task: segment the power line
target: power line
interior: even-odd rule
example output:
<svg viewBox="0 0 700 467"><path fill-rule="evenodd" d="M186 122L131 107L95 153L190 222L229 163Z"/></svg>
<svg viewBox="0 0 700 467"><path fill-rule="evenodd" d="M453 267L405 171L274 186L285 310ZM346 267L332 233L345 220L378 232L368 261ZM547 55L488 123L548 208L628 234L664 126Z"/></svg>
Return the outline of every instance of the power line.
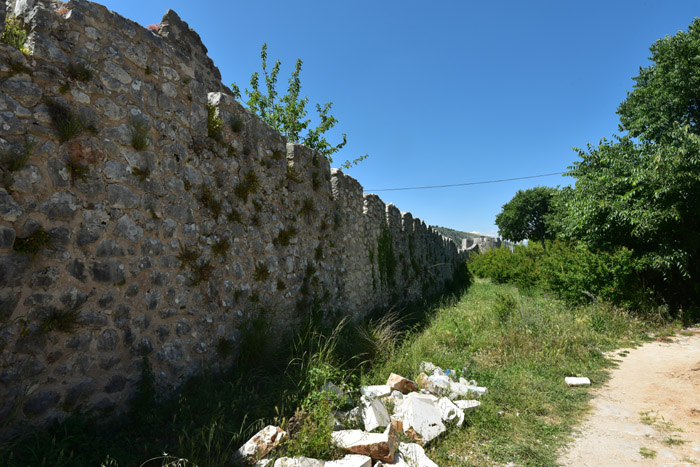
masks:
<svg viewBox="0 0 700 467"><path fill-rule="evenodd" d="M451 187L475 185L496 183L519 180L537 178L564 174L566 172L559 172L555 173L552 173L528 176L494 180L483 181L441 185L412 187L391 188L375 189L368 189L364 191L368 192L389 191L411 190L445 188Z"/></svg>

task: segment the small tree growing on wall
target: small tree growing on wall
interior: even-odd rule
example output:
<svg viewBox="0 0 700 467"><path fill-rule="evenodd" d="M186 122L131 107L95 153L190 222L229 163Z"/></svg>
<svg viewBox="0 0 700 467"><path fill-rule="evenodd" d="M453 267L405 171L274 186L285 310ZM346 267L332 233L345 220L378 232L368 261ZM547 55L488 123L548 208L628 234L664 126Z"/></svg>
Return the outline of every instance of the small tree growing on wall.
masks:
<svg viewBox="0 0 700 467"><path fill-rule="evenodd" d="M276 61L271 71L267 71L267 44L263 44L261 52L262 72L266 93L260 91L260 75L257 71L251 75L251 90L245 89L245 93L248 98L247 104L250 109L268 124L286 137L288 141L300 143L321 153L332 163L332 156L347 144L347 135L342 133L342 142L335 145L331 144L323 135L335 126L337 119L329 113L333 102L328 102L322 105L316 103L316 109L320 122L315 128L309 128L311 120L306 118L307 112L308 97L300 98L301 85L300 78L302 63L301 59L297 59L294 71L288 80L289 84L286 96L279 97L276 87L281 64L280 60ZM348 160L341 165L345 168L350 168L369 156L365 154L352 161ZM234 82L231 86L236 98L241 98L241 90Z"/></svg>

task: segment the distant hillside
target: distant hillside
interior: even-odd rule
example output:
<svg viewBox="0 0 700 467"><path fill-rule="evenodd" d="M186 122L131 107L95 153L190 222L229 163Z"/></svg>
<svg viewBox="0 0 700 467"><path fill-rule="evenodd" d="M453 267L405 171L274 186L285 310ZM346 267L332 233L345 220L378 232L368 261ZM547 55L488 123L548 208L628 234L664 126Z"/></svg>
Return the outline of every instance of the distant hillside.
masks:
<svg viewBox="0 0 700 467"><path fill-rule="evenodd" d="M463 238L470 238L479 237L480 235L478 234L460 231L454 230L449 228L437 226L432 226L432 228L436 230L443 235L447 237L452 239L457 245L457 246L461 246Z"/></svg>

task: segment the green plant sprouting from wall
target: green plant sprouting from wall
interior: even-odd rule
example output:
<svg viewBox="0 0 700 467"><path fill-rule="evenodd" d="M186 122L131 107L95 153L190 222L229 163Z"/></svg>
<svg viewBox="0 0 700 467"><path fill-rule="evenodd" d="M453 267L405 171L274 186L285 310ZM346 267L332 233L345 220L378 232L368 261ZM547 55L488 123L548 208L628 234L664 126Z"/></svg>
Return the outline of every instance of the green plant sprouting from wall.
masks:
<svg viewBox="0 0 700 467"><path fill-rule="evenodd" d="M129 122L129 127L131 135L131 141L132 147L138 151L145 150L150 145L151 141L149 134L149 123L144 119L133 117Z"/></svg>
<svg viewBox="0 0 700 467"><path fill-rule="evenodd" d="M59 141L64 142L68 141L82 132L87 131L91 133L97 133L97 128L93 125L86 122L79 115L74 113L69 107L52 99L47 99L46 102L49 114L59 134Z"/></svg>
<svg viewBox="0 0 700 467"><path fill-rule="evenodd" d="M283 229L279 231L277 239L275 240L275 244L284 247L288 246L290 243L292 238L294 238L298 232L294 226L290 226L290 227Z"/></svg>
<svg viewBox="0 0 700 467"><path fill-rule="evenodd" d="M222 136L223 128L223 121L219 115L218 109L214 105L208 104L207 107L208 116L207 123L208 136L216 141L220 141Z"/></svg>
<svg viewBox="0 0 700 467"><path fill-rule="evenodd" d="M140 182L145 182L151 174L151 170L147 168L143 169L138 167L131 167L131 173L138 178Z"/></svg>
<svg viewBox="0 0 700 467"><path fill-rule="evenodd" d="M212 253L216 256L226 256L227 253L230 247L230 242L228 238L219 238L212 246Z"/></svg>
<svg viewBox="0 0 700 467"><path fill-rule="evenodd" d="M73 333L80 323L80 313L77 307L63 310L53 307L51 307L46 315L42 318L39 327L42 334L47 334L53 331L68 333Z"/></svg>
<svg viewBox="0 0 700 467"><path fill-rule="evenodd" d="M212 214L215 219L221 215L222 211L222 201L217 199L215 193L210 187L206 185L202 185L202 189L201 194L199 197L199 201L206 207L210 210Z"/></svg>
<svg viewBox="0 0 700 467"><path fill-rule="evenodd" d="M235 133L238 133L242 131L244 126L243 121L242 119L236 117L232 117L230 121L230 126L231 130Z"/></svg>
<svg viewBox="0 0 700 467"><path fill-rule="evenodd" d="M253 276L255 281L263 282L268 280L270 276L269 270L266 264L261 262L256 264L254 274Z"/></svg>
<svg viewBox="0 0 700 467"><path fill-rule="evenodd" d="M5 19L5 27L3 32L0 36L0 41L17 49L28 55L28 53L25 44L27 37L27 32L20 21L13 16L7 15Z"/></svg>
<svg viewBox="0 0 700 467"><path fill-rule="evenodd" d="M249 195L255 193L259 186L259 180L255 172L251 170L247 173L234 189L234 194L239 198L245 202L247 202Z"/></svg>
<svg viewBox="0 0 700 467"><path fill-rule="evenodd" d="M13 250L19 253L28 255L32 257L36 256L41 250L51 247L53 243L50 234L47 232L40 226L29 236L22 238L16 238L13 246Z"/></svg>
<svg viewBox="0 0 700 467"><path fill-rule="evenodd" d="M74 157L69 157L65 162L67 168L71 176L71 184L75 184L75 180L79 180L87 184L87 177L90 171L89 166L85 163L79 161Z"/></svg>
<svg viewBox="0 0 700 467"><path fill-rule="evenodd" d="M93 78L93 74L92 70L89 66L82 63L70 63L66 69L66 72L70 78L76 81L86 82Z"/></svg>
<svg viewBox="0 0 700 467"><path fill-rule="evenodd" d="M35 141L28 139L21 150L14 148L8 150L0 154L0 169L1 175L0 184L5 188L9 190L12 186L14 182L13 172L18 171L26 167L28 161L35 146Z"/></svg>

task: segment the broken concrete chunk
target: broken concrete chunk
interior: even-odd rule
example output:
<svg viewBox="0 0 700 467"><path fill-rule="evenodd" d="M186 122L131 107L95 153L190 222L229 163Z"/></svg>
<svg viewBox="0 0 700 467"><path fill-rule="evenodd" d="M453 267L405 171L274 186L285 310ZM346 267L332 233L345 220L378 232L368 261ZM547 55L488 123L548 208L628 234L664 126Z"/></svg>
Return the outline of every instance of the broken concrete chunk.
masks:
<svg viewBox="0 0 700 467"><path fill-rule="evenodd" d="M301 457L290 458L288 457L283 457L276 460L273 467L323 467L326 465L325 461L311 458Z"/></svg>
<svg viewBox="0 0 700 467"><path fill-rule="evenodd" d="M475 409L481 405L481 402L480 402L476 400L456 400L452 402L458 407L464 411L474 410Z"/></svg>
<svg viewBox="0 0 700 467"><path fill-rule="evenodd" d="M415 382L408 379L397 374L391 373L387 381L386 385L390 387L393 390L397 390L405 394L418 390L418 386Z"/></svg>
<svg viewBox="0 0 700 467"><path fill-rule="evenodd" d="M458 407L448 398L442 397L438 402L438 407L442 414L442 419L447 422L456 422L457 426L461 426L464 421L464 414L463 410Z"/></svg>
<svg viewBox="0 0 700 467"><path fill-rule="evenodd" d="M326 461L325 466L323 467L372 467L372 460L369 456L354 454L349 454L339 460L330 461Z"/></svg>
<svg viewBox="0 0 700 467"><path fill-rule="evenodd" d="M438 396L447 395L450 391L450 386L452 382L445 374L434 374L429 376L422 372L417 378L417 382L420 388L424 389L429 392Z"/></svg>
<svg viewBox="0 0 700 467"><path fill-rule="evenodd" d="M386 385L374 385L368 386L361 387L360 391L362 396L365 396L373 398L379 398L389 396L392 392L390 387Z"/></svg>
<svg viewBox="0 0 700 467"><path fill-rule="evenodd" d="M253 463L266 456L272 449L280 444L286 438L287 433L279 427L268 425L257 433L240 448L237 451L239 455L247 461Z"/></svg>
<svg viewBox="0 0 700 467"><path fill-rule="evenodd" d="M400 408L400 415L398 418L402 421L404 433L409 434L411 429L418 435L424 443L427 443L444 432L446 428L442 421L442 414L437 405L437 399L432 397L415 393L411 393L405 398L403 403Z"/></svg>
<svg viewBox="0 0 700 467"><path fill-rule="evenodd" d="M386 427L390 422L390 417L384 405L381 400L369 398L363 395L361 399L363 406L362 415L365 431L371 431L379 427Z"/></svg>
<svg viewBox="0 0 700 467"><path fill-rule="evenodd" d="M566 377L565 380L566 384L570 386L586 386L591 384L591 382L589 378L585 377Z"/></svg>
<svg viewBox="0 0 700 467"><path fill-rule="evenodd" d="M332 433L333 440L343 449L355 454L359 454L368 456L375 460L379 460L385 462L392 462L396 448L396 432L392 425L389 425L384 433L380 434L376 433L369 433L358 430L348 430L336 431Z"/></svg>
<svg viewBox="0 0 700 467"><path fill-rule="evenodd" d="M420 467L438 467L438 465L431 460L425 453L424 448L415 443L400 443L398 449L399 452L403 458L403 462L409 466Z"/></svg>

